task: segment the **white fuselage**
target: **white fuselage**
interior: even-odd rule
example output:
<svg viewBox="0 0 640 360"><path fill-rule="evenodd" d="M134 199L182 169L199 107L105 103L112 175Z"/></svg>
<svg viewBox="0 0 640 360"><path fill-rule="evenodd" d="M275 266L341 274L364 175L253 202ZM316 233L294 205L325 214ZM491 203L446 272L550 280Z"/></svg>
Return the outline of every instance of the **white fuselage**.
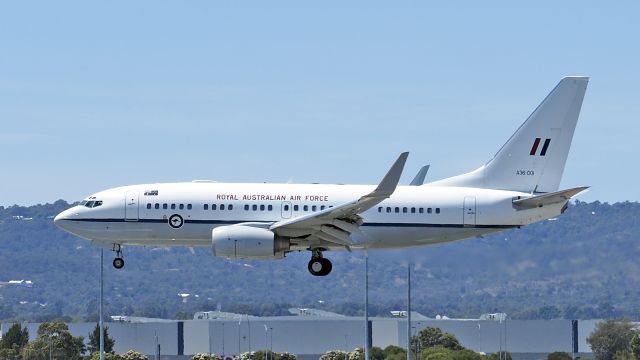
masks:
<svg viewBox="0 0 640 360"><path fill-rule="evenodd" d="M370 185L274 184L246 184L202 182L135 185L111 189L94 194L78 205L59 214L55 220L57 225L78 236L103 244L166 246L211 246L212 230L219 226L246 223L261 223L268 224L309 214L326 208L340 205L372 191L375 187ZM394 193L376 206L360 214L363 221L359 232L351 235L354 247L395 248L431 244L459 240L520 226L557 216L561 213L564 203L526 210L517 210L512 204L513 199L530 197L531 194L513 191L423 185L419 186L398 186ZM346 247L333 243L311 243L303 237L298 238L291 234L291 250L301 250L319 247L327 249L343 249ZM183 221L178 228L170 226L168 220L178 214Z"/></svg>

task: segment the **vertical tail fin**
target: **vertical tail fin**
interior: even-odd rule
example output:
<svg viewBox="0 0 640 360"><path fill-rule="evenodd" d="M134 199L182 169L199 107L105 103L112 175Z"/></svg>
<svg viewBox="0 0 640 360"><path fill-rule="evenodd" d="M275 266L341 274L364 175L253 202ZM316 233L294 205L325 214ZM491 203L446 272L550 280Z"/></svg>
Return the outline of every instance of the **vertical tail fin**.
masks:
<svg viewBox="0 0 640 360"><path fill-rule="evenodd" d="M526 192L552 192L558 190L588 82L588 77L564 77L496 154L493 159L475 171L432 183L432 185L447 186L460 186L510 190Z"/></svg>

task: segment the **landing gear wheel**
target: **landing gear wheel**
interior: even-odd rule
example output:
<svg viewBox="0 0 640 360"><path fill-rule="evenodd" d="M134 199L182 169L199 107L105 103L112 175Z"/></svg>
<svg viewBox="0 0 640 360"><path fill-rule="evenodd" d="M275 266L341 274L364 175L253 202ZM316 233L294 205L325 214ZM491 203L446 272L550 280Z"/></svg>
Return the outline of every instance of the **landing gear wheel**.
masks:
<svg viewBox="0 0 640 360"><path fill-rule="evenodd" d="M115 269L120 269L124 267L124 260L122 257L122 248L120 244L113 244L113 246L112 251L116 252L116 257L113 261L113 265Z"/></svg>
<svg viewBox="0 0 640 360"><path fill-rule="evenodd" d="M119 269L123 268L124 266L124 262L123 258L118 257L113 260L113 264L114 268Z"/></svg>
<svg viewBox="0 0 640 360"><path fill-rule="evenodd" d="M332 265L331 261L325 258L317 257L311 259L308 264L308 269L311 274L315 276L325 276L330 273L332 269Z"/></svg>

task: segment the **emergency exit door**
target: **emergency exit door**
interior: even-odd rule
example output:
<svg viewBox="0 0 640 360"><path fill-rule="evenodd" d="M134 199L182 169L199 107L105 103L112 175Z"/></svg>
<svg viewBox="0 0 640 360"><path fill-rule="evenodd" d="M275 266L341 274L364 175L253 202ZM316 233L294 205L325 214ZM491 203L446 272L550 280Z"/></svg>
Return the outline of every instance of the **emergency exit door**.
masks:
<svg viewBox="0 0 640 360"><path fill-rule="evenodd" d="M476 226L476 197L464 197L463 208L463 226Z"/></svg>
<svg viewBox="0 0 640 360"><path fill-rule="evenodd" d="M138 202L139 195L139 191L129 191L126 193L125 206L125 221L138 221L139 217L139 200Z"/></svg>

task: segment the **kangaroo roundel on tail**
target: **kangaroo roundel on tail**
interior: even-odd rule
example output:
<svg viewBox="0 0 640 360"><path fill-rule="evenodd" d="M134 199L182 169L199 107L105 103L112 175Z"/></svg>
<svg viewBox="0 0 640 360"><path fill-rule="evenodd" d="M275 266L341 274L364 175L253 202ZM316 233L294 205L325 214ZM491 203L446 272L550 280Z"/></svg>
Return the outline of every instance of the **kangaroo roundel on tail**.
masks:
<svg viewBox="0 0 640 360"><path fill-rule="evenodd" d="M544 193L558 190L588 82L588 77L573 76L563 78L488 163L472 172L431 183L431 185L472 187L519 191L533 193Z"/></svg>

